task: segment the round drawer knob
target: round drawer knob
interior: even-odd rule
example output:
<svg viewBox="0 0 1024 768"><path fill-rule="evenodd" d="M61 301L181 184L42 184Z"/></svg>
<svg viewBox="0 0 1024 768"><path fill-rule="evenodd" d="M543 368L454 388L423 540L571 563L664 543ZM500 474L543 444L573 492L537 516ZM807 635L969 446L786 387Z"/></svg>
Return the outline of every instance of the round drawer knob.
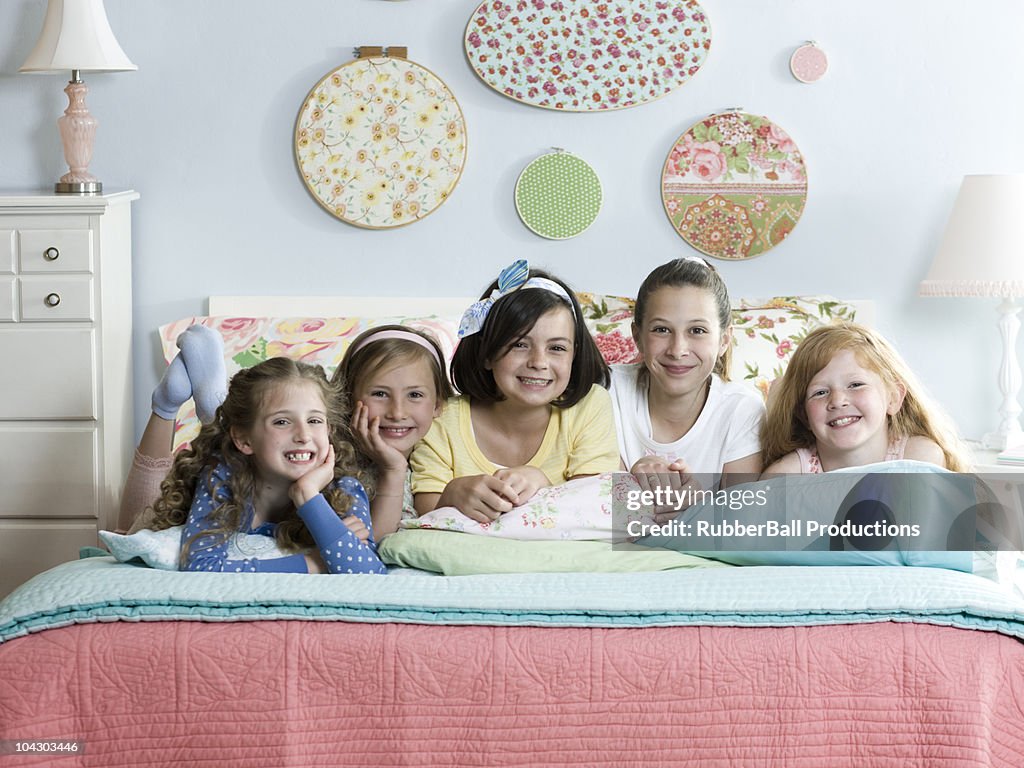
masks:
<svg viewBox="0 0 1024 768"><path fill-rule="evenodd" d="M55 307L59 305L61 301L60 295L56 293L50 293L45 297L44 301L47 306L51 307Z"/></svg>
<svg viewBox="0 0 1024 768"><path fill-rule="evenodd" d="M49 261L54 261L58 258L60 254L59 249L51 246L46 249L43 254L44 258Z"/></svg>

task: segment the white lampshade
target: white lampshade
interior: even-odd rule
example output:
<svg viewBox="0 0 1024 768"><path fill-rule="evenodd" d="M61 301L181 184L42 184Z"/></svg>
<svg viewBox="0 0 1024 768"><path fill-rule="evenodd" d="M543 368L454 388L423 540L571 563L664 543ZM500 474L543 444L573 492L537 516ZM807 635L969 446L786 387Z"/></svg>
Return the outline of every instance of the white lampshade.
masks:
<svg viewBox="0 0 1024 768"><path fill-rule="evenodd" d="M105 72L137 70L137 66L131 62L118 43L111 29L101 0L49 0L43 27L39 40L19 71L47 73L75 70L86 72Z"/></svg>
<svg viewBox="0 0 1024 768"><path fill-rule="evenodd" d="M1024 295L1024 241L1021 236L1024 219L1024 174L1018 175L968 175L963 179L939 249L934 258L926 278L920 285L920 294L930 296L967 296L1013 298Z"/></svg>

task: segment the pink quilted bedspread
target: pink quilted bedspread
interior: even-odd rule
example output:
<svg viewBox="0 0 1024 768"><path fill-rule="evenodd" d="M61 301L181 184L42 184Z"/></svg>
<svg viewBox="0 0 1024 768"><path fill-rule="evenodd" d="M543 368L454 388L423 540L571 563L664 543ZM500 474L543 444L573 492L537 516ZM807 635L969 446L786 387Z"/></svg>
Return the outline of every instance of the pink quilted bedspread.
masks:
<svg viewBox="0 0 1024 768"><path fill-rule="evenodd" d="M0 765L111 766L203 765L216 766L677 766L811 767L826 766L1013 766L1024 766L1024 643L1004 635L927 625L890 623L780 628L682 627L630 629L506 627L283 621L220 624L182 621L90 624L50 630L0 644L0 739L60 738L85 741L83 753L65 758L0 755Z"/></svg>

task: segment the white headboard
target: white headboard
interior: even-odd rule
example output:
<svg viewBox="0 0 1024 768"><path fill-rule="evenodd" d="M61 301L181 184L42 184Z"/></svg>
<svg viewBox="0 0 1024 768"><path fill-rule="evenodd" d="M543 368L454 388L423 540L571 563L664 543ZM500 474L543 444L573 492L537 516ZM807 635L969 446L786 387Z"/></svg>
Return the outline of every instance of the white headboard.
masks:
<svg viewBox="0 0 1024 768"><path fill-rule="evenodd" d="M278 296L209 296L209 316L264 317L352 317L425 316L458 317L477 298L455 297L376 297L314 296L300 297ZM857 322L873 327L876 317L874 302L870 300L846 300L857 308Z"/></svg>
<svg viewBox="0 0 1024 768"><path fill-rule="evenodd" d="M261 317L353 317L424 316L433 315L459 317L476 298L430 297L373 297L317 296L299 297L277 296L209 296L208 314L212 316Z"/></svg>

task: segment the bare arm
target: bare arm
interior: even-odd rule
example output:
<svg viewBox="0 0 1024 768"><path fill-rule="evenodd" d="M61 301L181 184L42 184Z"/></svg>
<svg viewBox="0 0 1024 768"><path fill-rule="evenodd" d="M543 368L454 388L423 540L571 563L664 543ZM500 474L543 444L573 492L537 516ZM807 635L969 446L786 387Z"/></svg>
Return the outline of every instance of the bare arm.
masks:
<svg viewBox="0 0 1024 768"><path fill-rule="evenodd" d="M721 488L758 479L763 468L761 452L759 452L724 464L721 482Z"/></svg>
<svg viewBox="0 0 1024 768"><path fill-rule="evenodd" d="M929 438L922 436L914 436L909 439L904 453L904 459L914 460L931 463L943 468L946 468L945 456L940 446L935 442Z"/></svg>
<svg viewBox="0 0 1024 768"><path fill-rule="evenodd" d="M775 462L764 470L761 475L761 479L786 474L800 474L801 470L799 458L796 452L791 452Z"/></svg>

